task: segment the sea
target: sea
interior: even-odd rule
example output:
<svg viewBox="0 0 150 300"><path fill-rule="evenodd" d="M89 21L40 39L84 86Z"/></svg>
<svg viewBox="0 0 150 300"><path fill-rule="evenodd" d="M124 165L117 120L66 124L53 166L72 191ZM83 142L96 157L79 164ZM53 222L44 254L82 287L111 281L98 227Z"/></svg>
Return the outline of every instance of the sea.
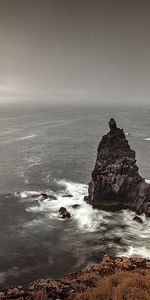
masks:
<svg viewBox="0 0 150 300"><path fill-rule="evenodd" d="M119 128L123 128L132 149L136 150L136 156L141 175L150 183L150 107L145 107L74 105L37 105L12 106L0 106L0 286L27 285L34 280L42 278L59 278L89 264L100 262L105 254L111 255L142 256L146 257L150 256L150 220L141 215L143 223L138 223L133 220L135 213L127 210L114 213L94 209L84 201L84 197L88 192L88 182L90 181L96 158L98 144L104 134L108 133L108 122L111 117L115 118ZM59 208L64 206L71 214L71 219L60 219ZM44 198L41 193L55 196L57 199ZM72 206L78 204L76 208Z"/></svg>

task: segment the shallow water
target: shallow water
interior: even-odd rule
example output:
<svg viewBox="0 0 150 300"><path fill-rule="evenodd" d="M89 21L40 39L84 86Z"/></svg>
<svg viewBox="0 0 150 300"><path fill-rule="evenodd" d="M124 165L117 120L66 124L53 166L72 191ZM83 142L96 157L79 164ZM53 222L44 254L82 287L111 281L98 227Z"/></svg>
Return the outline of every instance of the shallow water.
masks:
<svg viewBox="0 0 150 300"><path fill-rule="evenodd" d="M50 277L55 278L78 269L90 262L98 262L104 254L117 255L132 255L149 256L150 250L149 235L150 221L142 216L144 223L140 225L133 220L134 212L122 211L118 213L111 213L95 210L82 199L87 193L87 186L95 161L97 146L102 135L108 131L107 122L112 115L124 129L131 145L136 151L141 173L145 178L150 179L149 112L148 108L144 110L123 108L72 108L68 107L46 108L42 107L36 110L17 111L12 118L12 112L1 112L0 119L1 130L0 135L0 186L1 190L0 201L0 209L1 213L0 224L0 285L21 284L27 284L34 279ZM65 220L60 219L58 211L61 206L65 206L71 214L71 219ZM56 196L58 200L44 199L39 194L46 191ZM72 194L73 198L62 197L67 194ZM81 205L75 209L71 206L75 204Z"/></svg>

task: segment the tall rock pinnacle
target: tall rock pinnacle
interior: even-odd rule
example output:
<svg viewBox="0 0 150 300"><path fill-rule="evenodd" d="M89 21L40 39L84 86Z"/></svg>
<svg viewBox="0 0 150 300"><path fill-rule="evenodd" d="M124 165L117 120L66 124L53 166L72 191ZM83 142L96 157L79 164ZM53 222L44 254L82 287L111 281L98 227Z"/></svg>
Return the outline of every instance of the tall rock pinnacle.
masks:
<svg viewBox="0 0 150 300"><path fill-rule="evenodd" d="M96 164L92 173L92 179L89 185L89 193L85 200L89 202L95 208L106 210L116 210L129 208L135 211L139 214L144 213L148 216L150 216L150 185L139 175L138 168L136 164L135 153L130 147L127 140L125 135L123 129L118 128L114 119L110 119L109 124L110 131L105 135L102 138L99 144L98 148Z"/></svg>

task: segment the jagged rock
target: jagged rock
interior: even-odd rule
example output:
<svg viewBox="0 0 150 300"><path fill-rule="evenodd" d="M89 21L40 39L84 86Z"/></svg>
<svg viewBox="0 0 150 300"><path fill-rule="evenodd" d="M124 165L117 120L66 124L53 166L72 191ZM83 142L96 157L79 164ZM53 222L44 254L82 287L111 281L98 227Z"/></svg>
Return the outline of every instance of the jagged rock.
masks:
<svg viewBox="0 0 150 300"><path fill-rule="evenodd" d="M104 136L100 142L98 147L96 164L92 173L92 179L90 183L89 182L88 196L85 197L85 201L89 202L95 208L111 211L114 211L122 209L131 209L135 211L139 214L145 213L148 216L150 216L150 185L139 175L138 168L136 164L135 153L130 147L127 140L125 135L123 129L118 128L114 119L111 119L109 122L110 131Z"/></svg>
<svg viewBox="0 0 150 300"><path fill-rule="evenodd" d="M70 214L65 207L61 207L59 210L59 211L61 218L66 219L64 218L69 218L72 216Z"/></svg>
<svg viewBox="0 0 150 300"><path fill-rule="evenodd" d="M135 221L139 223L143 223L142 219L138 216L136 216L132 219Z"/></svg>

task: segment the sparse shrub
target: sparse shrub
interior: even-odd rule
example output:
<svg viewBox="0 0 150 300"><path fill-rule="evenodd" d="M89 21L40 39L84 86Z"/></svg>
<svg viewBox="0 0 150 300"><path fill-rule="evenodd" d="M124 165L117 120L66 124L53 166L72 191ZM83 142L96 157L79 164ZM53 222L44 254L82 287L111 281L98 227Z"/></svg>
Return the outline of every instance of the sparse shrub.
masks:
<svg viewBox="0 0 150 300"><path fill-rule="evenodd" d="M79 293L74 296L74 300L150 300L150 271L144 270L139 270L141 271L123 272L117 272L113 275L108 276L97 281L97 285L93 288L88 288L84 291L81 293Z"/></svg>

